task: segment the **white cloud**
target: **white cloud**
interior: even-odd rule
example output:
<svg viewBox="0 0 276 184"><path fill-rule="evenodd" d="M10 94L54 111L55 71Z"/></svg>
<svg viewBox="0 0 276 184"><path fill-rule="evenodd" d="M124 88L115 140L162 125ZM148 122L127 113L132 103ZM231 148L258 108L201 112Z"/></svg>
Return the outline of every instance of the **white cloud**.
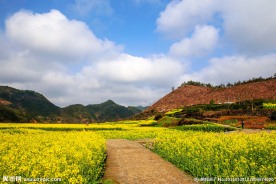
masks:
<svg viewBox="0 0 276 184"><path fill-rule="evenodd" d="M269 77L274 75L276 66L276 54L272 54L270 55L261 56L257 57L235 56L219 58L215 58L211 59L208 66L198 71L183 75L178 83L180 84L186 81L192 80L197 81L211 83L217 85L221 83L234 82L251 79L251 78L255 77L255 78L260 76L265 77Z"/></svg>
<svg viewBox="0 0 276 184"><path fill-rule="evenodd" d="M252 54L261 53L272 52L276 52L276 13L275 9L276 5L276 0L241 0L233 0L231 1L227 1L222 9L224 22L225 35L229 41L233 43L236 48L241 52Z"/></svg>
<svg viewBox="0 0 276 184"><path fill-rule="evenodd" d="M157 30L165 35L170 38L179 39L187 36L197 25L202 24L206 24L212 17L214 12L219 5L219 1L215 0L173 0L167 5L166 9L162 12L157 20Z"/></svg>
<svg viewBox="0 0 276 184"><path fill-rule="evenodd" d="M170 90L177 78L179 78L184 68L179 62L164 55L153 56L146 58L133 56L122 52L121 47L110 41L97 38L89 28L82 22L68 19L60 12L56 10L52 10L48 13L40 14L33 14L32 12L20 11L16 13L6 20L6 29L0 40L5 40L5 44L0 43L0 47L2 51L0 55L0 81L1 85L7 85L21 89L29 89L37 91L43 94L53 102L58 105L63 106L76 103L90 104L97 103L101 103L106 100L111 99L118 103L126 105L147 105L165 94Z"/></svg>
<svg viewBox="0 0 276 184"><path fill-rule="evenodd" d="M222 30L222 36L231 47L240 54L246 54L251 55L272 53L276 51L276 38L275 34L276 30L276 13L275 9L276 5L276 0L233 0L229 1L225 0L174 0L167 5L166 9L162 12L157 20L157 31L170 38L181 40L186 37L195 30L198 25L207 24L215 26ZM216 20L218 17L222 19L221 21Z"/></svg>
<svg viewBox="0 0 276 184"><path fill-rule="evenodd" d="M210 53L215 47L218 41L219 33L217 32L219 32L215 27L206 25L204 26L196 26L195 30L191 37L192 38L185 38L181 40L182 41L173 44L170 48L170 54L174 56L181 57L182 57L203 56Z"/></svg>
<svg viewBox="0 0 276 184"><path fill-rule="evenodd" d="M132 56L127 54L123 54L118 58L108 62L99 63L96 69L100 76L107 78L111 81L131 83L136 82L141 82L155 84L163 83L163 85L169 83L173 83L174 78L180 76L183 69L181 64L165 56L157 56L149 58L145 58Z"/></svg>
<svg viewBox="0 0 276 184"><path fill-rule="evenodd" d="M119 49L114 43L108 40L101 40L97 38L84 22L73 20L68 20L62 13L57 10L52 10L48 13L42 14L33 14L32 12L20 11L11 16L6 22L6 33L11 41L25 49L50 58L51 57L56 60L78 61L87 57L92 58L97 57L99 53L102 53L107 51Z"/></svg>

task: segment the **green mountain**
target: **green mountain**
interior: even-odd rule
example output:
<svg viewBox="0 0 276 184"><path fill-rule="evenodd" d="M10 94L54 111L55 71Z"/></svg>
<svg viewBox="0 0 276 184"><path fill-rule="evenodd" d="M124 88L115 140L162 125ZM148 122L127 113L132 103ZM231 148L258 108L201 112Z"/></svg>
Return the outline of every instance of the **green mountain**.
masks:
<svg viewBox="0 0 276 184"><path fill-rule="evenodd" d="M136 114L141 112L140 110L134 107L126 107L119 105L114 102L110 100L100 104L90 105L86 106L79 104L70 105L64 108L57 107L41 94L34 91L26 90L20 90L13 88L5 86L0 86L0 122L33 122L33 121L54 123L58 122L63 123L82 123L97 122L114 121L129 118Z"/></svg>
<svg viewBox="0 0 276 184"><path fill-rule="evenodd" d="M18 122L26 120L27 122L27 119L24 119L24 115L22 115L19 111L18 113L13 109L0 104L0 122Z"/></svg>
<svg viewBox="0 0 276 184"><path fill-rule="evenodd" d="M4 99L12 103L11 106L15 108L20 109L26 112L31 116L47 116L55 114L59 114L59 107L56 106L47 99L42 95L41 94L34 91L28 90L20 90L13 88L5 86L0 86L0 98Z"/></svg>
<svg viewBox="0 0 276 184"><path fill-rule="evenodd" d="M141 110L133 106L129 106L126 108L135 114L137 114L141 112Z"/></svg>
<svg viewBox="0 0 276 184"><path fill-rule="evenodd" d="M87 110L86 106L79 104L73 104L75 105L70 105L66 107L61 109L61 113L58 120L63 123L83 123L88 122L95 121L95 116L93 113L89 113Z"/></svg>
<svg viewBox="0 0 276 184"><path fill-rule="evenodd" d="M149 106L144 106L146 107L142 106L134 106L135 109L140 109L138 110L142 111L146 110Z"/></svg>
<svg viewBox="0 0 276 184"><path fill-rule="evenodd" d="M134 115L141 112L139 109L130 109L123 106L117 104L111 100L109 100L105 102L100 104L89 105L85 106L80 104L71 105L61 109L61 113L60 120L61 122L72 123L82 123L95 122L99 122L114 121L122 119L129 118Z"/></svg>
<svg viewBox="0 0 276 184"><path fill-rule="evenodd" d="M95 114L96 117L98 121L111 121L118 120L122 119L129 118L137 113L123 106L117 104L111 100L109 100L103 103L94 105L90 105L86 106L88 110L88 112ZM138 114L140 112L139 110Z"/></svg>
<svg viewBox="0 0 276 184"><path fill-rule="evenodd" d="M22 122L31 121L32 119L36 119L40 117L46 117L55 116L59 114L60 112L60 108L56 106L47 99L42 95L41 94L34 91L26 90L20 90L6 86L0 86L0 98L3 100L10 102L10 103L11 104L7 105L0 104L1 108L0 119L1 121Z"/></svg>

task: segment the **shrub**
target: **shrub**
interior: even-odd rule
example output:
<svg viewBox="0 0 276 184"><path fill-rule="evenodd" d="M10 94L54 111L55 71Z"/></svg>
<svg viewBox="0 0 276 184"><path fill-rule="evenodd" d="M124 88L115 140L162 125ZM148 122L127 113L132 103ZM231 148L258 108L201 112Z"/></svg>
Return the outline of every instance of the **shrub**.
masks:
<svg viewBox="0 0 276 184"><path fill-rule="evenodd" d="M175 126L177 126L180 120L180 118L177 118L165 116L159 120L158 123L160 125L164 127Z"/></svg>
<svg viewBox="0 0 276 184"><path fill-rule="evenodd" d="M223 123L226 124L238 123L238 120L236 119L231 119L229 120L224 120Z"/></svg>
<svg viewBox="0 0 276 184"><path fill-rule="evenodd" d="M273 111L270 116L271 121L272 120L276 120L276 111Z"/></svg>
<svg viewBox="0 0 276 184"><path fill-rule="evenodd" d="M186 125L201 124L208 124L208 122L200 120L187 118L183 118L179 121L178 125Z"/></svg>
<svg viewBox="0 0 276 184"><path fill-rule="evenodd" d="M154 120L158 121L158 120L162 118L162 115L161 114L157 114L154 118Z"/></svg>

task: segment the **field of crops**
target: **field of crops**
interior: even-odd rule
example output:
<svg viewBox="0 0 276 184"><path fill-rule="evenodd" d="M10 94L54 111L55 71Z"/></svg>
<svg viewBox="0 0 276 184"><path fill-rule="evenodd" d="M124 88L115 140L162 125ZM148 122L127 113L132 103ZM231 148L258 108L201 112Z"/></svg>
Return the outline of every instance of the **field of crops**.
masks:
<svg viewBox="0 0 276 184"><path fill-rule="evenodd" d="M263 103L263 108L270 109L276 109L276 104L274 103Z"/></svg>
<svg viewBox="0 0 276 184"><path fill-rule="evenodd" d="M225 129L216 125L186 125L177 129L160 127L154 127L146 126L153 124L152 120L142 121L113 122L102 124L79 125L69 124L10 124L6 123L0 124L0 173L6 181L15 181L20 179L23 183L29 179L59 179L64 183L91 183L100 182L104 171L106 155L106 147L105 143L106 139L127 139L131 140L142 139L153 139L153 145L152 149L157 153L177 166L195 177L245 177L272 178L276 176L276 151L276 132L246 134L241 132L229 133L225 133ZM47 183L52 183L48 180Z"/></svg>
<svg viewBox="0 0 276 184"><path fill-rule="evenodd" d="M228 127L220 125L213 124L215 125L209 124L203 124L199 125L191 125L179 126L174 129L185 131L189 130L196 131L213 132L223 132L232 131L236 130L236 129L232 127Z"/></svg>
<svg viewBox="0 0 276 184"><path fill-rule="evenodd" d="M11 130L7 129L0 132L0 175L3 176L3 181L14 181L14 180L23 182L30 181L36 181L45 180L48 184L52 179L59 181L73 183L92 183L100 178L103 173L106 150L105 139L98 135L92 132L47 132L39 130L17 129Z"/></svg>
<svg viewBox="0 0 276 184"><path fill-rule="evenodd" d="M239 132L240 133L219 133L187 132L172 131L168 133L160 135L155 139L153 149L157 153L183 170L188 172L195 177L204 178L249 178L247 177L256 178L274 178L276 175L276 132L264 133L255 133L247 134Z"/></svg>

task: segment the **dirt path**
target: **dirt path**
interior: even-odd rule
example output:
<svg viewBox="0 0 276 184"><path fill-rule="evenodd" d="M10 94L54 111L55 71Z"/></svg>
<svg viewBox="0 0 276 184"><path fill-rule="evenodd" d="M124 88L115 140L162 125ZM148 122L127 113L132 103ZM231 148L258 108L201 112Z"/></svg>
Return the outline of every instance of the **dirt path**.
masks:
<svg viewBox="0 0 276 184"><path fill-rule="evenodd" d="M104 178L106 181L110 180L115 183L126 184L160 184L186 184L195 183L192 177L186 174L181 171L176 167L170 163L162 159L161 157L147 149L137 142L133 141L125 140L119 139L121 140L107 140L107 163L106 170Z"/></svg>

